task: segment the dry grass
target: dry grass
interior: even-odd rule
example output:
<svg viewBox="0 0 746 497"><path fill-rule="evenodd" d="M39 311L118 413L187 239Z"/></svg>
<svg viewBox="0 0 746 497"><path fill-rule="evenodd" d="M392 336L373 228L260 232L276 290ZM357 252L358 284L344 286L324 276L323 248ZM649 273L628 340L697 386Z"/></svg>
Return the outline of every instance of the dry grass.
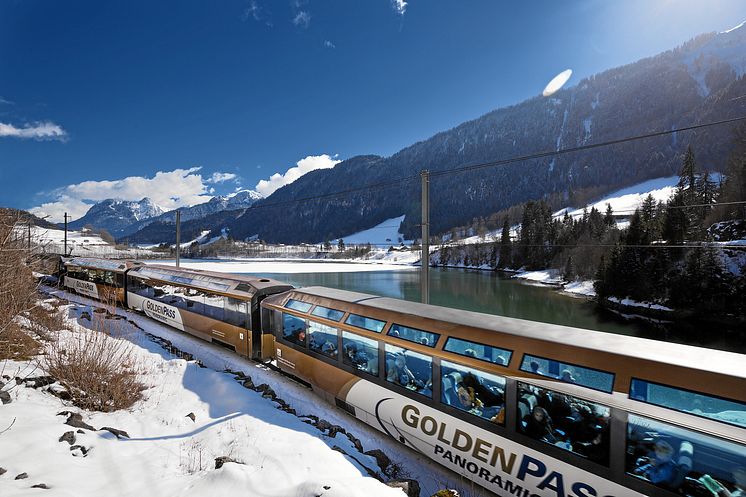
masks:
<svg viewBox="0 0 746 497"><path fill-rule="evenodd" d="M16 323L11 323L0 336L0 361L5 360L13 360L17 361L28 360L40 353L40 343Z"/></svg>
<svg viewBox="0 0 746 497"><path fill-rule="evenodd" d="M145 387L138 379L138 372L132 346L125 338L120 328L121 321L110 319L112 313L105 308L100 312L93 312L91 316L91 327L82 329L76 332L59 334L48 345L46 353L42 360L43 368L69 390L74 405L89 410L109 412L130 407L139 400Z"/></svg>
<svg viewBox="0 0 746 497"><path fill-rule="evenodd" d="M60 308L60 306L52 303L51 310L42 305L38 305L23 314L28 318L29 322L27 326L29 330L33 332L41 339L46 341L51 339L54 333L63 330L69 330L70 327L65 318L64 312ZM60 302L55 299L55 303Z"/></svg>

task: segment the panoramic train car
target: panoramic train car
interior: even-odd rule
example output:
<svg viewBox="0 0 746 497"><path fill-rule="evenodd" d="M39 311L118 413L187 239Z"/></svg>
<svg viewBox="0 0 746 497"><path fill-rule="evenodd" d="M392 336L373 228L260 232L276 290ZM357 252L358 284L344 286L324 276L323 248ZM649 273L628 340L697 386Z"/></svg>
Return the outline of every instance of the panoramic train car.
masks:
<svg viewBox="0 0 746 497"><path fill-rule="evenodd" d="M290 290L292 286L270 279L156 265L143 265L128 270L126 276L126 302L128 307L142 312L154 319L203 339L223 346L244 356L257 359L267 359L273 351L273 335L262 336L260 306L261 301L269 295Z"/></svg>
<svg viewBox="0 0 746 497"><path fill-rule="evenodd" d="M75 257L73 258L61 258L62 286L82 295L106 302L124 305L125 299L125 273L131 268L142 264L131 261L120 261L96 258Z"/></svg>
<svg viewBox="0 0 746 497"><path fill-rule="evenodd" d="M265 333L275 333L276 362L281 369L311 384L315 391L354 416L499 495L527 497L727 496L746 489L746 363L742 355L650 340L476 313L321 287L309 287L273 296L263 300Z"/></svg>

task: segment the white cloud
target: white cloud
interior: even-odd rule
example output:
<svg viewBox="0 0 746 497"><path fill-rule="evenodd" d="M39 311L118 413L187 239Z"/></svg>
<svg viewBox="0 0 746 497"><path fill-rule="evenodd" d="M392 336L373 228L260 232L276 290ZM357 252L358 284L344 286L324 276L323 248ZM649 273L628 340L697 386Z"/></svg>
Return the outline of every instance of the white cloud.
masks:
<svg viewBox="0 0 746 497"><path fill-rule="evenodd" d="M237 174L231 173L216 172L211 175L211 177L205 181L208 183L216 184L221 183L228 181L237 179Z"/></svg>
<svg viewBox="0 0 746 497"><path fill-rule="evenodd" d="M305 28L309 28L311 17L309 11L299 10L295 16L292 21L294 25Z"/></svg>
<svg viewBox="0 0 746 497"><path fill-rule="evenodd" d="M336 45L332 42L329 40L325 40L323 44L325 48L332 48L332 49L336 48Z"/></svg>
<svg viewBox="0 0 746 497"><path fill-rule="evenodd" d="M0 97L0 104L11 105L12 105L14 104L15 103L6 99L1 96Z"/></svg>
<svg viewBox="0 0 746 497"><path fill-rule="evenodd" d="M394 8L397 12L398 14L403 15L405 14L408 2L406 1L408 0L392 0L392 3Z"/></svg>
<svg viewBox="0 0 746 497"><path fill-rule="evenodd" d="M52 200L29 210L39 216L49 215L52 222L59 222L63 220L63 213L67 212L74 219L81 218L94 203L111 198L132 201L140 200L148 196L152 201L166 210L206 202L211 198L206 182L199 173L200 167L187 168L164 172L159 170L153 177L132 176L117 180L87 181L66 186L51 193ZM218 174L232 174L230 173L214 173Z"/></svg>
<svg viewBox="0 0 746 497"><path fill-rule="evenodd" d="M0 137L12 137L25 139L48 140L58 140L63 141L67 138L67 134L63 128L56 124L48 122L39 122L19 128L11 124L0 123Z"/></svg>
<svg viewBox="0 0 746 497"><path fill-rule="evenodd" d="M308 156L298 161L296 166L289 168L284 174L276 173L271 176L268 180L260 180L254 189L266 197L267 197L280 188L293 182L308 172L318 169L326 169L331 168L342 161L336 159L337 156L332 157L327 154L316 156Z"/></svg>

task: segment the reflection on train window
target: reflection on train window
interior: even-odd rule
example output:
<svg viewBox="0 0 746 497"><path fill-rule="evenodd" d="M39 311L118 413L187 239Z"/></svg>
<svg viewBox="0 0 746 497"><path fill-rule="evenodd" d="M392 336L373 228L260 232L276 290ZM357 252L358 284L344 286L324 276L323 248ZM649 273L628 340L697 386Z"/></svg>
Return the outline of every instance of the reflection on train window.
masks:
<svg viewBox="0 0 746 497"><path fill-rule="evenodd" d="M444 404L452 406L500 425L504 425L505 417L505 378L445 361L441 361L441 400Z"/></svg>
<svg viewBox="0 0 746 497"><path fill-rule="evenodd" d="M400 347L387 344L385 346L386 370L386 377L387 381L399 385L428 397L432 397L432 358L426 355L417 353Z"/></svg>
<svg viewBox="0 0 746 497"><path fill-rule="evenodd" d="M308 330L309 339L308 344L309 349L327 356L336 360L338 353L338 331L336 328L312 321L309 321Z"/></svg>
<svg viewBox="0 0 746 497"><path fill-rule="evenodd" d="M309 311L312 306L312 304L291 299L285 304L285 307L299 311L305 313Z"/></svg>
<svg viewBox="0 0 746 497"><path fill-rule="evenodd" d="M203 315L217 320L224 321L224 297L219 295L213 294L208 292L204 292L204 310Z"/></svg>
<svg viewBox="0 0 746 497"><path fill-rule="evenodd" d="M630 390L630 398L636 400L719 421L740 426L746 428L746 404L705 394L667 386L633 378Z"/></svg>
<svg viewBox="0 0 746 497"><path fill-rule="evenodd" d="M518 387L518 430L530 437L574 453L604 465L608 465L610 439L609 434L610 409L605 406L571 396L519 382Z"/></svg>
<svg viewBox="0 0 746 497"><path fill-rule="evenodd" d="M628 420L626 460L626 472L656 485L686 496L693 497L703 495L741 497L746 495L746 447L714 437L631 414Z"/></svg>
<svg viewBox="0 0 746 497"><path fill-rule="evenodd" d="M525 354L520 369L523 371L559 380L563 382L575 384L609 393L612 391L614 380L614 374L607 372L585 367L570 364L558 361Z"/></svg>
<svg viewBox="0 0 746 497"><path fill-rule="evenodd" d="M347 324L360 328L379 333L382 331L386 323L382 321L367 317L354 314L350 314L345 322Z"/></svg>
<svg viewBox="0 0 746 497"><path fill-rule="evenodd" d="M443 350L468 357L471 357L498 365L505 366L509 364L512 352L508 350L478 343L453 337L449 337Z"/></svg>
<svg viewBox="0 0 746 497"><path fill-rule="evenodd" d="M379 365L378 341L359 336L349 332L343 331L343 363L356 369L378 377Z"/></svg>
<svg viewBox="0 0 746 497"><path fill-rule="evenodd" d="M306 322L305 320L292 315L283 313L283 338L288 341L304 347L306 346Z"/></svg>
<svg viewBox="0 0 746 497"><path fill-rule="evenodd" d="M233 325L248 329L249 325L248 318L248 302L229 297L225 297L225 307L224 311L225 321Z"/></svg>
<svg viewBox="0 0 746 497"><path fill-rule="evenodd" d="M399 338L431 347L434 347L440 336L440 334L403 326L397 324L393 324L387 334L390 336Z"/></svg>
<svg viewBox="0 0 746 497"><path fill-rule="evenodd" d="M340 321L344 315L343 311L332 309L317 305L314 309L311 314L315 316L325 318L334 321Z"/></svg>

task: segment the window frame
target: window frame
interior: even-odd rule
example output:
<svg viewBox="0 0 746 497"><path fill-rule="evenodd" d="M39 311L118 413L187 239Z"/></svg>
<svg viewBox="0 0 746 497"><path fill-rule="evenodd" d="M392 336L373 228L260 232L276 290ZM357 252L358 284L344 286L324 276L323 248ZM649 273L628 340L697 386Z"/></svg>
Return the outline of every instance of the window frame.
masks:
<svg viewBox="0 0 746 497"><path fill-rule="evenodd" d="M283 306L283 308L289 309L306 314L310 311L313 306L313 304L296 299L290 298ZM296 303L302 304L302 307L308 306L304 310L291 306Z"/></svg>
<svg viewBox="0 0 746 497"><path fill-rule="evenodd" d="M320 305L316 305L309 314L315 317L325 319L336 322L336 323L340 323L344 317L346 311L341 311L341 310L328 307ZM316 309L324 309L328 311L332 311L340 313L339 319L333 319L325 315L320 315L316 314Z"/></svg>
<svg viewBox="0 0 746 497"><path fill-rule="evenodd" d="M423 345L430 348L435 348L442 335L441 333L437 333L426 330L421 329L403 325L395 322L392 322L387 331L386 336L396 339L400 339L414 344ZM420 342L410 339L400 335L396 336L391 335L392 331L395 327L402 328L429 335L436 337L432 344L424 344Z"/></svg>
<svg viewBox="0 0 746 497"><path fill-rule="evenodd" d="M306 333L307 343L306 350L324 357L336 363L338 361L340 354L339 348L340 332L341 330L337 327L328 325L311 319L306 320ZM311 331L314 325L329 329L334 331L334 343L336 354L333 356L322 351L321 349L317 350L312 348L310 344L314 332ZM326 330L318 330L315 332L320 332L326 334L331 334Z"/></svg>
<svg viewBox="0 0 746 497"><path fill-rule="evenodd" d="M564 384L574 385L596 391L602 392L606 394L612 394L616 380L616 373L603 370L596 368L590 367L550 358L527 353L524 353L517 368L521 371L535 375L542 378L546 378L557 381ZM552 361L572 367L582 369L603 373L611 377L611 384L608 390L603 389L587 385L577 382L567 382L553 376L546 374L544 375L535 373L529 369L524 369L523 365L529 357L546 361Z"/></svg>
<svg viewBox="0 0 746 497"><path fill-rule="evenodd" d="M381 360L381 341L376 339L364 336L344 329L340 329L340 339L341 347L338 356L338 360L341 366L354 374L364 378L366 377L378 379L378 381L385 380L381 375L382 371L380 366ZM351 364L345 361L345 355L344 351L345 345L345 334L352 335L356 339L369 340L373 344L364 344L375 350L375 361L378 366L378 373L374 374L363 369L358 368Z"/></svg>
<svg viewBox="0 0 746 497"><path fill-rule="evenodd" d="M424 353L401 346L397 344L390 343L383 341L383 370L381 376L384 385L391 386L393 384L394 388L416 394L415 399L419 398L423 398L427 399L435 405L439 404L435 397L435 388L436 356ZM389 352L388 347L399 349L405 353L413 354L416 356L422 356L429 359L430 371L430 376L429 381L431 386L430 391L430 395L426 395L419 390L413 390L404 386L397 382L387 380L388 374L388 362L386 359L386 354L391 353L395 355L403 352Z"/></svg>
<svg viewBox="0 0 746 497"><path fill-rule="evenodd" d="M383 321L378 319L363 315L350 312L345 320L343 324L362 330L369 331L369 332L381 334L386 327L388 323L387 321ZM357 325L349 322L349 320L354 317L366 319L382 323L381 330L376 330L363 327Z"/></svg>
<svg viewBox="0 0 746 497"><path fill-rule="evenodd" d="M281 312L282 319L280 332L283 341L295 347L301 348L306 351L310 350L309 349L308 344L308 320L303 317L297 316L291 313ZM304 340L302 343L291 340L289 340L285 334L285 317L287 316L299 320L303 322L305 326L303 329L305 336Z"/></svg>
<svg viewBox="0 0 746 497"><path fill-rule="evenodd" d="M511 349L506 349L474 341L452 336L449 336L443 346L442 351L454 354L471 359L476 359L490 365L500 367L509 368L511 362L515 351ZM462 353L447 349L449 343L451 339L485 347L489 347L503 351L508 353L508 358L506 364L502 365L488 360L478 356L474 357L465 355Z"/></svg>
<svg viewBox="0 0 746 497"><path fill-rule="evenodd" d="M666 384L648 380L633 376L630 380L628 396L629 400L642 403L648 405L654 406L680 413L736 427L742 429L746 429L746 423L739 424L724 420L699 414L689 411L685 411L677 408L647 400L642 400L632 397L632 389L635 381L641 381L650 384L670 389L676 391L693 394L743 405L746 414L746 403L742 403L725 397L698 392L694 390L680 387L675 387Z"/></svg>
<svg viewBox="0 0 746 497"><path fill-rule="evenodd" d="M453 410L461 414L472 424L476 424L474 420L478 420L492 427L499 427L505 429L508 427L508 399L509 381L508 377L479 369L477 369L442 358L438 361L439 399L433 401L437 404L439 409L445 412ZM504 414L503 422L499 423L493 422L489 419L473 413L454 404L449 404L443 401L443 393L442 383L444 375L443 368L456 369L451 366L457 366L473 373L477 376L480 374L495 377L503 380L503 402L502 407Z"/></svg>

